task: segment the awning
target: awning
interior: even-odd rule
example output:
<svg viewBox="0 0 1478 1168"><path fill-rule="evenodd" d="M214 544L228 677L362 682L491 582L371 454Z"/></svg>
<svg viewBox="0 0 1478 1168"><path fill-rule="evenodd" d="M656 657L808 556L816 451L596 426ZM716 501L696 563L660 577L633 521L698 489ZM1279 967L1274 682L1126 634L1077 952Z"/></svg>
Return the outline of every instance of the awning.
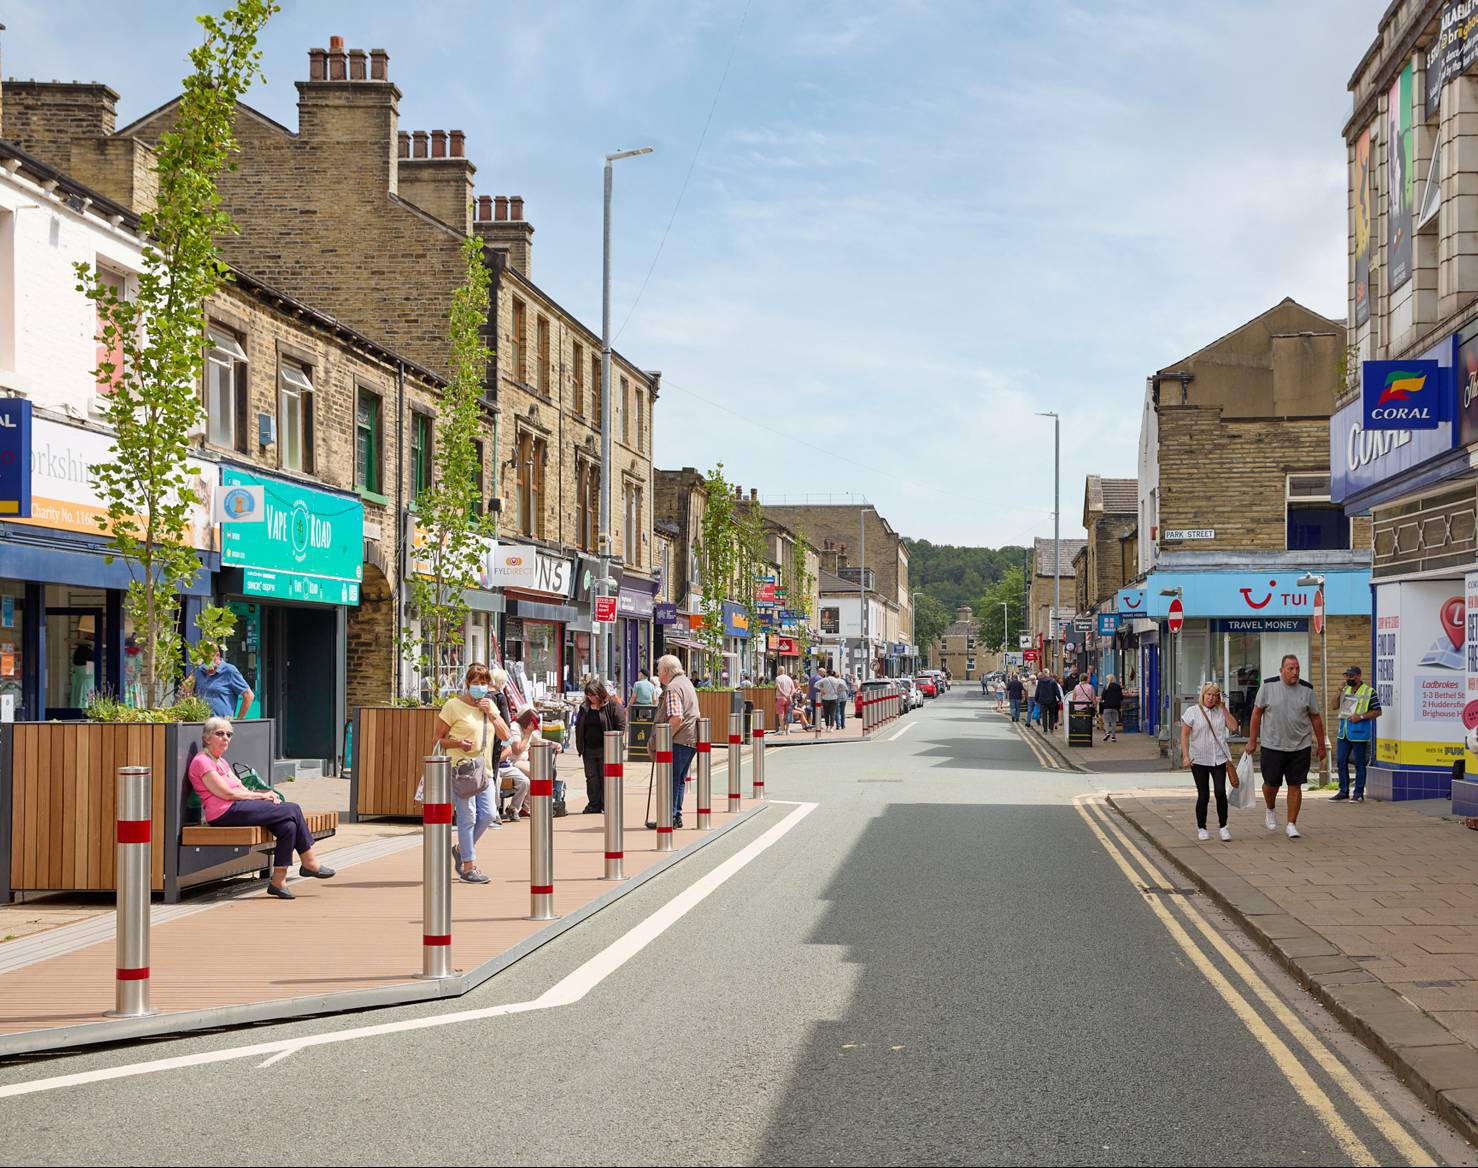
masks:
<svg viewBox="0 0 1478 1168"><path fill-rule="evenodd" d="M676 646L691 649L705 650L706 646L699 642L694 641L690 639L669 634L664 636L663 641L664 645L669 646Z"/></svg>

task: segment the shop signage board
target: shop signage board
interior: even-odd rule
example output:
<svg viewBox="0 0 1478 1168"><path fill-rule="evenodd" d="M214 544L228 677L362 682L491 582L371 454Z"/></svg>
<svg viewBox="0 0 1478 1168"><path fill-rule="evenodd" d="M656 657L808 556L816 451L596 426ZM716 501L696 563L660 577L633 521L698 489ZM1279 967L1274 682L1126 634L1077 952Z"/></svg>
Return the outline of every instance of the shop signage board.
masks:
<svg viewBox="0 0 1478 1168"><path fill-rule="evenodd" d="M1362 364L1363 424L1366 431L1391 430L1435 430L1441 421L1451 420L1450 393L1446 391L1444 371L1437 361L1416 359L1403 361L1367 361Z"/></svg>
<svg viewBox="0 0 1478 1168"><path fill-rule="evenodd" d="M1029 648L1022 651L1022 657L1025 662L1031 663L1037 661L1039 657L1039 652L1037 649Z"/></svg>
<svg viewBox="0 0 1478 1168"><path fill-rule="evenodd" d="M673 625L677 623L677 608L674 603L666 602L660 602L655 605L653 614L655 622L660 625Z"/></svg>
<svg viewBox="0 0 1478 1168"><path fill-rule="evenodd" d="M1376 730L1376 761L1387 766L1422 766L1446 769L1463 754L1463 716L1467 686L1467 634L1465 581L1428 580L1381 584L1375 588L1375 685L1383 711Z"/></svg>
<svg viewBox="0 0 1478 1168"><path fill-rule="evenodd" d="M758 602L772 604L776 601L776 585L773 578L767 578L756 585L754 599Z"/></svg>
<svg viewBox="0 0 1478 1168"><path fill-rule="evenodd" d="M617 608L617 598L613 596L595 596L594 601L594 619L596 623L612 623L616 620Z"/></svg>
<svg viewBox="0 0 1478 1168"><path fill-rule="evenodd" d="M1306 633L1310 625L1307 618L1274 618L1230 618L1214 619L1210 622L1211 632L1219 634Z"/></svg>
<svg viewBox="0 0 1478 1168"><path fill-rule="evenodd" d="M1296 584L1303 572L1218 571L1214 572L1157 572L1153 575L1145 606L1149 616L1163 618L1169 612L1169 598L1159 593L1162 588L1180 587L1185 611L1200 616L1237 617L1311 616L1315 588ZM1324 570L1326 609L1331 616L1370 614L1370 582L1368 569Z"/></svg>
<svg viewBox="0 0 1478 1168"><path fill-rule="evenodd" d="M569 598L575 586L574 563L568 558L551 555L533 546L515 545L503 545L498 547L493 557L493 583L495 587L512 588Z"/></svg>
<svg viewBox="0 0 1478 1168"><path fill-rule="evenodd" d="M1166 528L1162 534L1162 538L1167 541L1181 541L1214 540L1216 532L1214 528Z"/></svg>
<svg viewBox="0 0 1478 1168"><path fill-rule="evenodd" d="M1099 636L1112 636L1118 632L1121 618L1119 613L1098 613L1097 618L1097 631Z"/></svg>
<svg viewBox="0 0 1478 1168"><path fill-rule="evenodd" d="M748 615L743 607L735 602L725 601L722 604L722 616L725 635L738 638L748 638L750 634Z"/></svg>
<svg viewBox="0 0 1478 1168"><path fill-rule="evenodd" d="M354 605L358 603L363 561L363 506L357 498L332 494L289 481L259 476L231 467L222 468L221 485L227 488L243 485L263 487L263 522L222 524L221 566L242 568L244 594L320 603Z"/></svg>
<svg viewBox="0 0 1478 1168"><path fill-rule="evenodd" d="M1147 589L1141 587L1120 589L1116 595L1115 606L1118 612L1129 617L1144 617L1148 615Z"/></svg>
<svg viewBox="0 0 1478 1168"><path fill-rule="evenodd" d="M0 519L27 518L31 516L32 442L32 402L17 398L0 399Z"/></svg>
<svg viewBox="0 0 1478 1168"><path fill-rule="evenodd" d="M649 618L654 615L655 603L653 595L648 591L622 587L618 594L618 612L623 616L639 618Z"/></svg>

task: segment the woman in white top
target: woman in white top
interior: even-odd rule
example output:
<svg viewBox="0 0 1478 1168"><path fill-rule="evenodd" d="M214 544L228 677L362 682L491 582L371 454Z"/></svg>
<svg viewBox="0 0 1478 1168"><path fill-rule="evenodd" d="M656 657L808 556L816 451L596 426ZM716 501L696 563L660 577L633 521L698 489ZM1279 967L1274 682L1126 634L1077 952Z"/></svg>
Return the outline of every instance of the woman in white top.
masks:
<svg viewBox="0 0 1478 1168"><path fill-rule="evenodd" d="M1228 804L1226 786L1228 779L1227 763L1231 760L1227 739L1228 732L1238 730L1238 723L1224 704L1219 686L1216 682L1206 682L1201 688L1197 704L1186 709L1181 718L1181 754L1192 770L1198 793L1196 812L1199 840L1208 840L1207 814L1211 790L1214 784L1221 841L1229 841L1231 837L1227 825ZM1233 786L1238 781L1232 776Z"/></svg>

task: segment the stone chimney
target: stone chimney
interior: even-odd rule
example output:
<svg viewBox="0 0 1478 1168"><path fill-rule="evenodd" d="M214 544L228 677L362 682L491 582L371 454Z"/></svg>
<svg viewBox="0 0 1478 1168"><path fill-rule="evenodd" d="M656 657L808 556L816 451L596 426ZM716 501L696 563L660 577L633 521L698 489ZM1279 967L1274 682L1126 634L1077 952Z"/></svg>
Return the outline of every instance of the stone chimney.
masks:
<svg viewBox="0 0 1478 1168"><path fill-rule="evenodd" d="M475 166L465 158L465 135L462 130L437 130L398 134L398 196L464 234L471 233Z"/></svg>
<svg viewBox="0 0 1478 1168"><path fill-rule="evenodd" d="M388 55L384 49L346 50L342 36L331 36L328 48L309 49L309 79L298 83L299 137L307 142L332 147L363 157L359 168L369 168L390 193L397 191L398 115L399 90L388 78ZM345 182L362 182L366 176L362 173L342 176Z"/></svg>
<svg viewBox="0 0 1478 1168"><path fill-rule="evenodd" d="M473 225L475 230L491 248L505 254L510 268L531 279L531 242L534 229L524 218L524 199L520 196L497 196L492 199L492 215L487 216L488 200L485 196L478 200L477 217Z"/></svg>

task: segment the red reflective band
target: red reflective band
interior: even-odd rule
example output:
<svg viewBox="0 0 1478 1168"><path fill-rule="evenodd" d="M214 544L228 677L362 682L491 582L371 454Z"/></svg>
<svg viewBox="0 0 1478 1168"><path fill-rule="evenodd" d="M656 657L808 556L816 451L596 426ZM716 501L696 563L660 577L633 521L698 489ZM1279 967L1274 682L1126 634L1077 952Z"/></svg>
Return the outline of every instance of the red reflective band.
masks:
<svg viewBox="0 0 1478 1168"><path fill-rule="evenodd" d="M116 979L120 981L128 981L147 980L151 977L149 967L131 969L117 968L116 973Z"/></svg>
<svg viewBox="0 0 1478 1168"><path fill-rule="evenodd" d="M670 834L674 831L672 827L664 827L658 826L656 830L658 834Z"/></svg>
<svg viewBox="0 0 1478 1168"><path fill-rule="evenodd" d="M605 777L623 777L623 763L604 763L604 773Z"/></svg>
<svg viewBox="0 0 1478 1168"><path fill-rule="evenodd" d="M730 793L728 797L730 802L738 802L742 800L742 795L738 794L734 794Z"/></svg>
<svg viewBox="0 0 1478 1168"><path fill-rule="evenodd" d="M452 803L424 803L423 808L423 823L431 825L451 824L453 817Z"/></svg>
<svg viewBox="0 0 1478 1168"><path fill-rule="evenodd" d="M624 858L624 851L608 852L605 853L605 859L609 860L622 859Z"/></svg>
<svg viewBox="0 0 1478 1168"><path fill-rule="evenodd" d="M546 894L552 894L555 886L551 885L531 885L530 888L531 893L537 895Z"/></svg>
<svg viewBox="0 0 1478 1168"><path fill-rule="evenodd" d="M711 753L711 744L708 742L699 742L696 747L696 752L702 754Z"/></svg>
<svg viewBox="0 0 1478 1168"><path fill-rule="evenodd" d="M759 738L763 738L765 731L761 728L755 728L753 732L753 736L757 739Z"/></svg>
<svg viewBox="0 0 1478 1168"><path fill-rule="evenodd" d="M553 780L544 779L546 780L531 780L529 793L531 797L552 796L553 792Z"/></svg>
<svg viewBox="0 0 1478 1168"><path fill-rule="evenodd" d="M728 740L730 745L738 744L742 744L742 736L731 734Z"/></svg>
<svg viewBox="0 0 1478 1168"><path fill-rule="evenodd" d="M696 809L698 814L702 815L711 814L711 808L700 807Z"/></svg>
<svg viewBox="0 0 1478 1168"><path fill-rule="evenodd" d="M116 828L116 841L121 844L138 844L151 842L151 834L152 820L118 820Z"/></svg>
<svg viewBox="0 0 1478 1168"><path fill-rule="evenodd" d="M671 763L673 760L673 755L671 751L659 751L655 751L655 761L659 763Z"/></svg>
<svg viewBox="0 0 1478 1168"><path fill-rule="evenodd" d="M426 946L449 946L451 943L451 935L423 935L423 944Z"/></svg>
<svg viewBox="0 0 1478 1168"><path fill-rule="evenodd" d="M766 784L761 780L757 780L752 784L756 789L761 788Z"/></svg>

